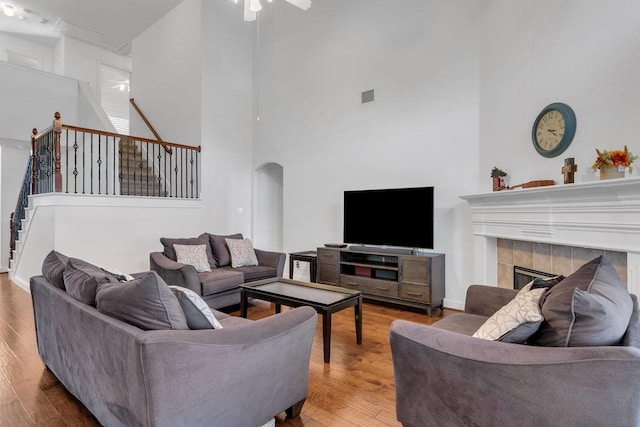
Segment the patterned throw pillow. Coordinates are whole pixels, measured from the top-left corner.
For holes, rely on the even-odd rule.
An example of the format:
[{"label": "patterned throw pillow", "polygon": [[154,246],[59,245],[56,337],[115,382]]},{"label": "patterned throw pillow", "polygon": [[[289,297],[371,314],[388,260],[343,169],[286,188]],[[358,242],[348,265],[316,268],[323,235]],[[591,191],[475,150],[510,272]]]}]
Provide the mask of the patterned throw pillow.
[{"label": "patterned throw pillow", "polygon": [[197,272],[210,272],[211,270],[207,257],[206,249],[206,245],[185,245],[173,244],[176,254],[178,263],[193,265]]},{"label": "patterned throw pillow", "polygon": [[491,316],[473,335],[473,337],[490,340],[514,343],[523,343],[532,335],[537,331],[544,319],[542,315],[539,303],[540,299],[548,288],[539,288],[531,290],[533,281],[519,291],[515,298]]},{"label": "patterned throw pillow", "polygon": [[216,318],[210,308],[202,298],[192,290],[179,286],[169,285],[169,287],[176,296],[185,314],[188,326],[191,330],[202,329],[222,329],[222,326]]},{"label": "patterned throw pillow", "polygon": [[225,239],[231,256],[231,266],[234,268],[246,266],[258,266],[258,261],[252,243],[250,239]]}]

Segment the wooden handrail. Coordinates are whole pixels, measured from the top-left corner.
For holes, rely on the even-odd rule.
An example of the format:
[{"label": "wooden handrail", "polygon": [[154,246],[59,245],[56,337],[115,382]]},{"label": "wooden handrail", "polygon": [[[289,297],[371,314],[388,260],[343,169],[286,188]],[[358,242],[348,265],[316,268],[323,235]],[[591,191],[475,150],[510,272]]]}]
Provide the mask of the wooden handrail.
[{"label": "wooden handrail", "polygon": [[130,98],[130,102],[143,121],[156,138],[161,143],[165,149],[165,151],[171,154],[172,152],[171,148],[166,146],[167,145],[162,144],[163,141],[162,139],[143,113],[137,105],[134,99],[135,98]]},{"label": "wooden handrail", "polygon": [[[65,129],[81,132],[91,133],[99,135],[121,138],[131,139],[136,141],[145,142],[171,147],[188,149],[192,149],[198,152],[201,152],[201,146],[192,146],[186,145],[165,141],[160,141],[152,139],[141,137],[128,135],[82,127],[71,125],[67,125],[63,124],[61,128]],[[46,131],[42,133],[40,134],[46,133]],[[50,127],[48,130],[51,131]]]}]

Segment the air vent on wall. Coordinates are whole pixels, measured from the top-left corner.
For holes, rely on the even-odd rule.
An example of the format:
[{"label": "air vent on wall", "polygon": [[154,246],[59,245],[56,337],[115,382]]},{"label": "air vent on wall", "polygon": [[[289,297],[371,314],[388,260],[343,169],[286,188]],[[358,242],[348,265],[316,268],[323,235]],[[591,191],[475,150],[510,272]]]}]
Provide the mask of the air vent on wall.
[{"label": "air vent on wall", "polygon": [[374,91],[373,89],[362,92],[361,95],[362,103],[365,104],[363,103],[373,102],[374,100]]}]

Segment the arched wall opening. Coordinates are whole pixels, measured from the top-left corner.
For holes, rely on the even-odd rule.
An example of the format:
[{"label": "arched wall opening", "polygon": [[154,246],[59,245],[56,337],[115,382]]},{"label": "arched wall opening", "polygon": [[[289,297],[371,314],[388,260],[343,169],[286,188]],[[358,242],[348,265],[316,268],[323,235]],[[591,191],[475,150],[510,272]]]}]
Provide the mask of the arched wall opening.
[{"label": "arched wall opening", "polygon": [[254,247],[266,250],[283,251],[283,167],[276,163],[267,163],[258,167],[254,173],[254,204],[253,233]]}]

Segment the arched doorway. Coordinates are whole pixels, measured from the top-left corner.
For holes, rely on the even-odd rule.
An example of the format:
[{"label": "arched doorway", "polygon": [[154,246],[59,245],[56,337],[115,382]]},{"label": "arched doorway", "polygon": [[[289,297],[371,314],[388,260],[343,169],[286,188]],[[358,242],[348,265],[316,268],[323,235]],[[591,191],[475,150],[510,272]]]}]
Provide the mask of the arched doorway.
[{"label": "arched doorway", "polygon": [[253,231],[254,246],[261,249],[277,251],[283,251],[283,167],[276,163],[267,163],[255,169],[254,178],[254,207]]}]

